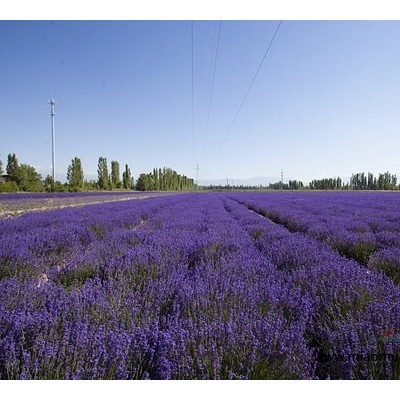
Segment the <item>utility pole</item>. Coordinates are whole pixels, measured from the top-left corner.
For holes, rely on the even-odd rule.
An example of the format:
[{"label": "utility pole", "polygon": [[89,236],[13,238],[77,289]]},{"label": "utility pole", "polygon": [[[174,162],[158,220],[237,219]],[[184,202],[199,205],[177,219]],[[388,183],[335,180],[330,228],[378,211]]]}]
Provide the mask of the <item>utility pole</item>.
[{"label": "utility pole", "polygon": [[197,186],[198,184],[199,169],[199,165],[197,162],[196,167],[196,182],[195,182]]},{"label": "utility pole", "polygon": [[283,179],[284,175],[283,168],[281,170],[281,189],[283,192]]},{"label": "utility pole", "polygon": [[55,114],[54,109],[55,102],[53,98],[51,99],[50,99],[48,103],[50,104],[51,110],[50,116],[51,116],[52,137],[52,170],[53,186],[52,190],[54,191],[55,183],[55,131],[54,118]]}]

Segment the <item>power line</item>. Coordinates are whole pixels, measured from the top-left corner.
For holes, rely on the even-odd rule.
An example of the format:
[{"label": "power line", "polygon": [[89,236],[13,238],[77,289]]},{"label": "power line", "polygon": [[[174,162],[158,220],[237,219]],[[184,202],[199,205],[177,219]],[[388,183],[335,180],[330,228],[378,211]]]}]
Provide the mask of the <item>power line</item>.
[{"label": "power line", "polygon": [[213,69],[215,51],[218,27],[218,21],[214,21],[214,25],[211,46],[210,57],[209,64],[209,68],[207,84],[207,92],[206,107],[207,107],[209,95],[210,93],[211,84]]},{"label": "power line", "polygon": [[218,31],[217,42],[214,58],[213,69],[212,76],[210,93],[209,97],[207,115],[206,123],[205,138],[203,157],[203,159],[206,151],[207,141],[207,137],[209,125],[211,107],[212,101],[213,91],[215,76],[217,62],[219,50],[220,37],[222,21],[219,21]]},{"label": "power line", "polygon": [[278,25],[272,37],[262,58],[255,73],[247,90],[239,106],[239,107],[234,116],[226,134],[215,156],[214,161],[215,161],[225,142],[230,133],[233,126],[246,100],[249,93],[264,62],[279,30],[283,21],[281,20]]},{"label": "power line", "polygon": [[191,66],[192,88],[192,149],[193,163],[195,159],[195,137],[194,110],[194,23],[192,19],[191,24]]}]

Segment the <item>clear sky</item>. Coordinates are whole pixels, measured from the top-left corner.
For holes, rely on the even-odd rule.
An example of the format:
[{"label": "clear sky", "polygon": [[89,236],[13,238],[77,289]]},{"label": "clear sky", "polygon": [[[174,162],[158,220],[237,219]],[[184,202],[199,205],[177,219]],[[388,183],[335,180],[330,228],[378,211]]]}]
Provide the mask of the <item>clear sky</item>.
[{"label": "clear sky", "polygon": [[400,176],[400,21],[284,21],[247,98],[224,144],[223,140],[279,21],[222,21],[208,126],[206,130],[214,56],[216,52],[218,21],[194,21],[194,136],[192,130],[192,58],[191,21],[0,21],[0,157],[5,165],[8,153],[16,153],[20,162],[34,165],[45,177],[51,170],[51,130],[48,100],[53,95],[56,101],[56,176],[64,181],[68,165],[74,156],[81,157],[86,177],[96,178],[98,156],[129,164],[135,177],[141,172],[148,172],[154,167],[168,166],[193,178],[199,162],[199,180],[223,178],[278,177],[282,167],[287,178],[304,180],[332,176],[348,177],[353,172],[383,172],[387,170]]}]

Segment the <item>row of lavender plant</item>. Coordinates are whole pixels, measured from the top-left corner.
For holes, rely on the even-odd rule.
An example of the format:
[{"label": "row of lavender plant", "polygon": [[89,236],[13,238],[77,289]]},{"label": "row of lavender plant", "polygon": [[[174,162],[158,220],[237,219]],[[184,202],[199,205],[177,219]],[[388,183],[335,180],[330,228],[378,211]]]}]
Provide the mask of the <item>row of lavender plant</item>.
[{"label": "row of lavender plant", "polygon": [[162,198],[29,215],[13,220],[1,221],[1,265],[5,267],[0,284],[0,374],[3,379],[48,379],[55,378],[106,379],[157,378],[161,379],[288,378],[314,378],[315,358],[305,339],[305,331],[309,318],[307,299],[296,286],[287,283],[282,273],[263,257],[237,222],[226,213],[221,200],[214,196],[183,195],[175,197]]},{"label": "row of lavender plant", "polygon": [[[316,373],[321,378],[350,379],[400,379],[400,372],[399,358],[400,341],[384,338],[384,332],[400,325],[400,292],[390,279],[376,272],[372,272],[354,261],[348,259],[335,252],[325,243],[298,232],[291,232],[281,225],[276,224],[232,200],[225,198],[226,208],[253,238],[260,252],[279,269],[287,273],[287,280],[300,288],[302,293],[309,298],[312,310],[312,322],[307,326],[306,335],[308,345],[316,351],[318,363]],[[369,356],[392,355],[392,362],[367,362]]]},{"label": "row of lavender plant", "polygon": [[282,224],[292,232],[302,232],[327,243],[342,254],[372,268],[371,269],[383,271],[398,284],[400,284],[400,196],[396,193],[281,193],[279,194],[258,194],[246,195],[238,194],[234,196],[236,200],[245,204],[250,208],[278,223]]}]

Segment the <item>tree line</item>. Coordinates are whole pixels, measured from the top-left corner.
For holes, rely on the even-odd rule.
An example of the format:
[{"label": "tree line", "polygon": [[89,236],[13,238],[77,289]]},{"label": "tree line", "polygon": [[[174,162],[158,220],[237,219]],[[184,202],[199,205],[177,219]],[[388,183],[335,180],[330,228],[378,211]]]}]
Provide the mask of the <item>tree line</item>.
[{"label": "tree line", "polygon": [[28,192],[63,192],[68,191],[73,192],[97,190],[157,190],[161,191],[168,190],[172,191],[187,190],[191,190],[195,187],[193,179],[186,177],[169,168],[155,169],[151,173],[147,174],[141,173],[135,185],[131,170],[126,163],[121,176],[120,165],[118,161],[112,159],[110,169],[106,157],[99,157],[97,168],[97,180],[85,180],[81,158],[77,157],[73,158],[67,170],[67,182],[53,181],[53,178],[49,175],[43,180],[41,176],[34,167],[27,164],[20,164],[15,154],[8,154],[6,170],[4,171],[2,162],[0,159],[0,192],[15,192],[19,191]]},{"label": "tree line", "polygon": [[400,190],[400,184],[398,184],[397,176],[389,172],[381,173],[376,176],[368,172],[367,174],[363,173],[353,173],[348,182],[345,183],[340,177],[317,179],[311,180],[307,186],[302,181],[294,180],[290,180],[286,183],[281,181],[272,183],[268,185],[254,185],[250,186],[238,185],[213,185],[202,187],[202,189],[209,190],[223,191],[230,190]]},{"label": "tree line", "polygon": [[355,173],[350,177],[349,182],[345,183],[339,178],[341,177],[316,180],[310,181],[309,187],[310,189],[327,190],[398,190],[400,187],[397,182],[397,176],[389,172],[381,173],[376,176],[369,172],[366,175],[363,171],[362,173]]},{"label": "tree line", "polygon": [[120,174],[120,166],[118,161],[111,161],[111,172],[109,173],[108,166],[106,157],[99,157],[97,171],[98,179],[89,181],[85,179],[81,159],[78,157],[74,157],[67,169],[67,182],[64,184],[58,181],[54,182],[51,176],[47,176],[44,182],[45,190],[49,192],[56,191],[67,191],[74,192],[96,190],[111,190],[118,189],[133,190],[135,189],[134,182],[131,171],[127,164],[125,164],[125,169],[122,175],[122,181]]},{"label": "tree line", "polygon": [[388,172],[383,173],[379,173],[377,177],[376,177],[371,173],[366,174],[362,173],[353,174],[350,180],[349,184],[351,189],[362,190],[395,190],[400,188],[397,183],[397,176]]},{"label": "tree line", "polygon": [[195,190],[196,186],[194,180],[184,175],[180,175],[175,171],[169,168],[162,168],[164,169],[158,168],[160,169],[154,168],[152,172],[148,173],[144,173],[140,174],[137,180],[136,186],[137,190],[146,191],[146,190],[163,191],[184,191]]},{"label": "tree line", "polygon": [[[155,168],[149,173],[141,173],[135,183],[129,167],[126,163],[121,177],[120,163],[113,159],[109,169],[107,158],[99,156],[97,170],[97,180],[85,180],[81,159],[77,157],[73,158],[67,170],[67,182],[54,181],[49,174],[44,180],[34,167],[27,164],[20,164],[15,154],[9,154],[5,171],[0,159],[0,192],[15,192],[19,191],[30,192],[61,192],[68,191],[72,192],[98,190],[182,191],[189,191],[198,189],[193,179],[179,174],[170,168]],[[376,176],[369,172],[365,173],[354,173],[346,183],[339,177],[317,179],[311,180],[307,186],[302,181],[290,180],[286,183],[279,181],[266,186],[220,185],[203,186],[201,190],[332,190],[400,190],[396,175],[389,172],[380,173]]]}]

